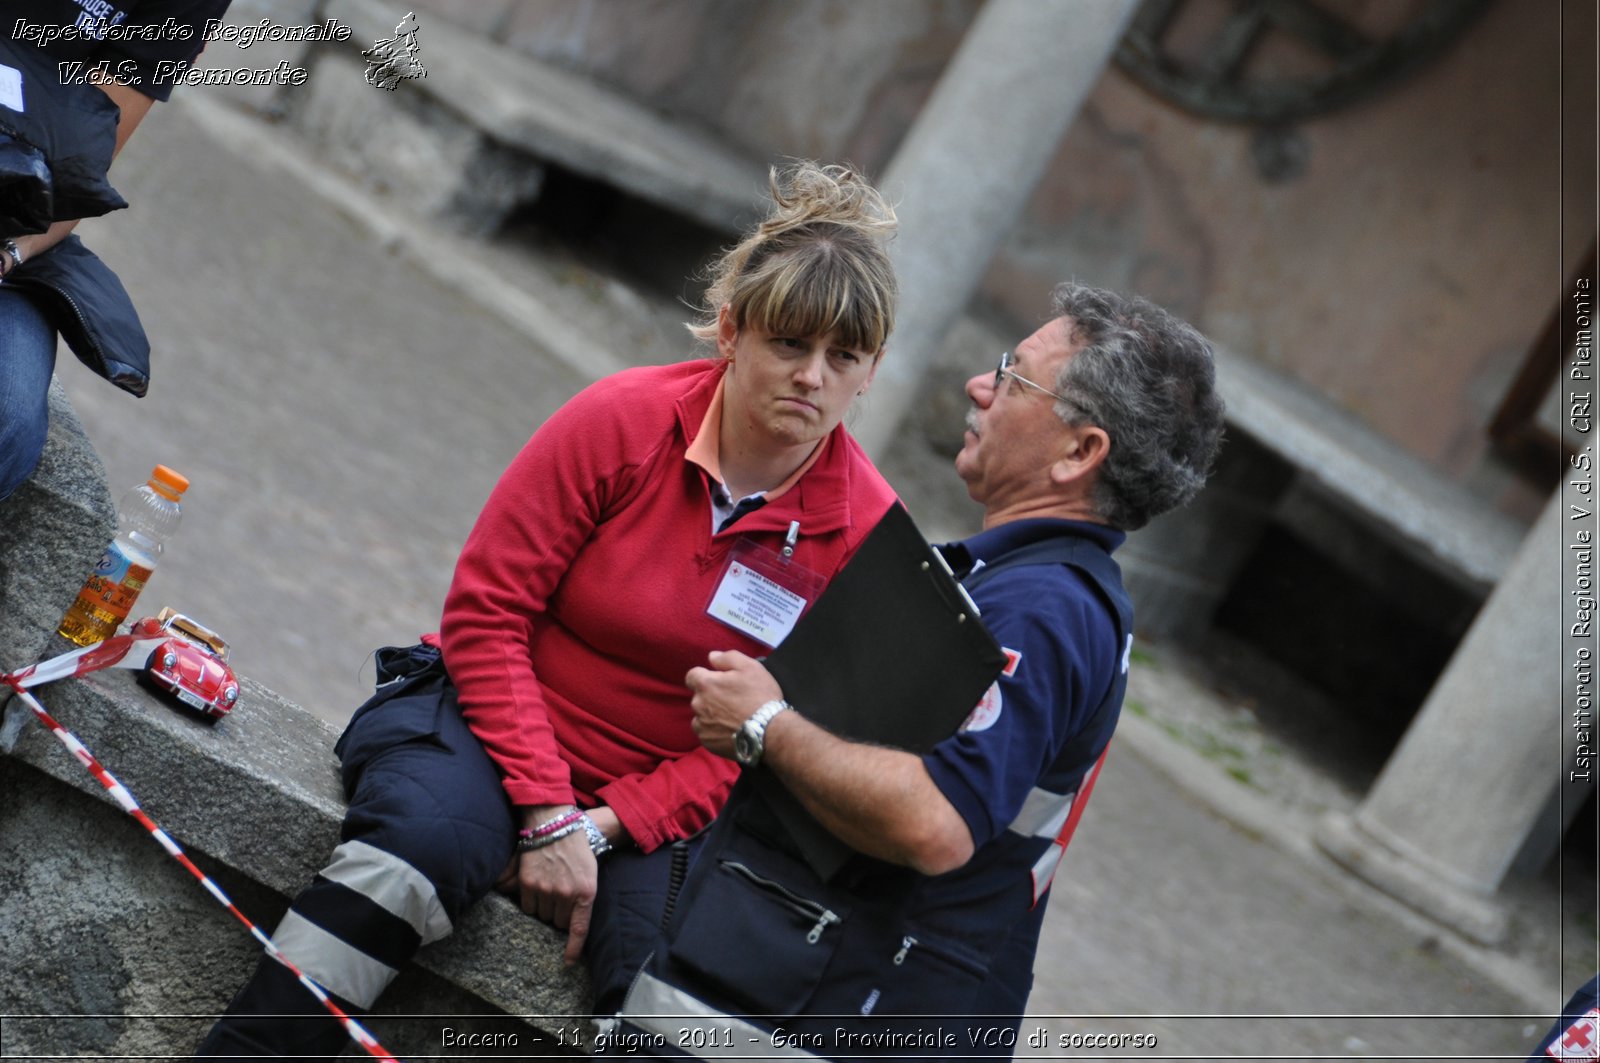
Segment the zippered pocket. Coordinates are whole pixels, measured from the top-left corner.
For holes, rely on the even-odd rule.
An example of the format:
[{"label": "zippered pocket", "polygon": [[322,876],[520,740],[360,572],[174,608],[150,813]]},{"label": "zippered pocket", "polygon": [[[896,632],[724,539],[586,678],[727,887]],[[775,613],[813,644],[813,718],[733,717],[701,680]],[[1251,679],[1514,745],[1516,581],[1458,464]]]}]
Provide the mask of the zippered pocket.
[{"label": "zippered pocket", "polygon": [[979,991],[990,976],[987,960],[972,948],[922,928],[906,927],[895,945],[891,945],[865,964],[859,978],[860,986],[824,1002],[830,1010],[843,1014],[861,1008],[864,998],[872,1015],[912,1015],[957,1016],[972,1013],[977,1006]]},{"label": "zippered pocket", "polygon": [[693,974],[697,988],[705,984],[728,996],[726,1002],[749,1014],[783,1017],[799,1014],[811,998],[842,938],[849,911],[809,895],[809,883],[783,882],[765,869],[758,870],[742,860],[723,858],[707,870],[669,947],[670,958]]},{"label": "zippered pocket", "polygon": [[759,889],[767,892],[777,901],[801,917],[803,921],[816,920],[806,936],[807,944],[816,945],[828,927],[840,924],[841,919],[836,913],[819,903],[801,896],[780,883],[757,874],[741,862],[723,860],[721,868],[740,877]]},{"label": "zippered pocket", "polygon": [[944,968],[953,974],[982,978],[987,975],[988,969],[982,958],[959,945],[924,934],[920,937],[909,935],[903,937],[900,948],[891,959],[892,966],[903,966],[911,962],[936,965]]}]

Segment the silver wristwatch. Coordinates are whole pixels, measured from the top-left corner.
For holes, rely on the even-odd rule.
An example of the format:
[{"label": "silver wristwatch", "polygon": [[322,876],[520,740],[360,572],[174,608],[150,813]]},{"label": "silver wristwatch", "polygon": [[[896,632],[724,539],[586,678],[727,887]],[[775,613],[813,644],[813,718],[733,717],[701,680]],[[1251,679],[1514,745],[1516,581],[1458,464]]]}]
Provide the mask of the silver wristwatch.
[{"label": "silver wristwatch", "polygon": [[743,724],[734,736],[734,753],[736,761],[746,767],[754,766],[759,763],[763,755],[765,730],[772,719],[781,712],[792,708],[785,700],[775,700],[764,703]]},{"label": "silver wristwatch", "polygon": [[0,238],[0,251],[10,258],[10,264],[0,269],[0,277],[8,274],[23,265],[25,261],[25,257],[17,244],[11,238]]}]

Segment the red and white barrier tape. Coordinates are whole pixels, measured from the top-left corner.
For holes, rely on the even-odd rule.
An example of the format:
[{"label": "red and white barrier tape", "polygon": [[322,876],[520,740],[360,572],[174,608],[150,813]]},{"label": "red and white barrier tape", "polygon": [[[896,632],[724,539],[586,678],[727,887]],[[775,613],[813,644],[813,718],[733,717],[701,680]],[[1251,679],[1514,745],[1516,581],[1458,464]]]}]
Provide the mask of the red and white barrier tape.
[{"label": "red and white barrier tape", "polygon": [[1,676],[0,680],[18,690],[23,690],[65,678],[79,677],[109,667],[142,668],[151,652],[170,636],[140,638],[130,635],[120,635]]},{"label": "red and white barrier tape", "polygon": [[137,821],[165,851],[179,863],[261,943],[267,953],[294,975],[369,1055],[389,1063],[400,1063],[357,1021],[341,1009],[318,984],[294,965],[209,877],[194,864],[178,844],[145,813],[132,795],[73,734],[52,718],[28,688],[62,678],[81,676],[106,667],[143,668],[146,655],[166,638],[138,639],[124,634],[12,673],[0,674],[0,681],[12,688],[23,703],[107,791],[117,805]]}]

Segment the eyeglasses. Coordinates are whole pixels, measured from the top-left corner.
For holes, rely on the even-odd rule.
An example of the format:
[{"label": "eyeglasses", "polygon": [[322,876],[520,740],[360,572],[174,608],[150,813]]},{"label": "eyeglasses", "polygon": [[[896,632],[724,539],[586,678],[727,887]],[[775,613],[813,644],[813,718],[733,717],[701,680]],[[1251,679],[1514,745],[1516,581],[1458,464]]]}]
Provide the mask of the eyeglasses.
[{"label": "eyeglasses", "polygon": [[1067,402],[1066,397],[1029,380],[1014,372],[1011,367],[1016,363],[1012,351],[1006,351],[1001,354],[994,378],[994,389],[998,394],[1004,379],[1009,377],[1020,383],[1050,396],[1058,401]]}]

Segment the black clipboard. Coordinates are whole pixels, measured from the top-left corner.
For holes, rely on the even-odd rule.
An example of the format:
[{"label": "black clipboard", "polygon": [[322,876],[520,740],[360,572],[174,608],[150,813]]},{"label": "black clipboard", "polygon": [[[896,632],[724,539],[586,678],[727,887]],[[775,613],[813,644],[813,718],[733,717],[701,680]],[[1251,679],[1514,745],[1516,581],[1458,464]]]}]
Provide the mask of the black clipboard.
[{"label": "black clipboard", "polygon": [[[797,711],[840,737],[924,753],[954,733],[1003,669],[1006,656],[980,621],[978,612],[941,557],[924,539],[905,508],[893,505],[786,638],[764,661]],[[756,768],[755,795],[770,807],[814,871],[824,879],[832,878],[856,852],[820,825],[769,769]]]}]

